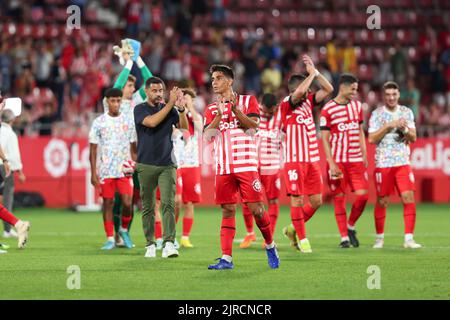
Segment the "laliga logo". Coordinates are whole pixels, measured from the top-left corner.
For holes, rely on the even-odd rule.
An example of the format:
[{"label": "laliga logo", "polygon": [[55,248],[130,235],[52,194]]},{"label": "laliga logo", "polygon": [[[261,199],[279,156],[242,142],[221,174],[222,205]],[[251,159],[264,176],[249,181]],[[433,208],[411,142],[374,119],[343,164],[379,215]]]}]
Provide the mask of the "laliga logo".
[{"label": "laliga logo", "polygon": [[65,142],[61,140],[53,139],[49,143],[44,150],[44,165],[48,173],[54,178],[58,178],[66,174],[68,167],[70,154]]},{"label": "laliga logo", "polygon": [[435,169],[442,170],[445,175],[450,175],[450,148],[445,148],[442,141],[438,141],[434,144],[427,144],[423,147],[419,148],[413,148],[411,156],[411,163],[413,168],[418,169],[428,169],[430,170]]},{"label": "laliga logo", "polygon": [[302,115],[298,115],[300,116],[297,116],[296,120],[298,124],[303,124],[308,125],[312,123],[313,122],[312,118],[308,118],[304,119]]},{"label": "laliga logo", "polygon": [[345,131],[358,129],[358,123],[354,122],[350,122],[352,123],[340,123],[338,126],[338,130],[341,131]]}]

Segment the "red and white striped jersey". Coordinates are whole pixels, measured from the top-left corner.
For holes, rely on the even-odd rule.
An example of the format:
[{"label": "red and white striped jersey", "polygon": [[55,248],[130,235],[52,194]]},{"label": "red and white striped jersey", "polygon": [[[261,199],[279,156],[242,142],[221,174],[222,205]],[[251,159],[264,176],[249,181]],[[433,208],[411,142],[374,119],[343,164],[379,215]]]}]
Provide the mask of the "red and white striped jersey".
[{"label": "red and white striped jersey", "polygon": [[[214,137],[214,150],[216,166],[216,174],[221,175],[244,172],[257,171],[258,162],[257,157],[256,140],[254,136],[255,131],[253,129],[246,132],[240,126],[239,120],[231,110],[231,103],[226,103],[224,107],[222,118],[220,122],[218,130]],[[259,106],[255,97],[250,95],[239,95],[236,100],[237,106],[241,109],[243,113],[249,116],[259,117]],[[217,114],[217,105],[214,103],[207,106],[205,110],[204,119],[205,127],[211,123]]]},{"label": "red and white striped jersey", "polygon": [[302,100],[297,106],[292,106],[290,99],[290,96],[286,97],[280,105],[280,109],[282,125],[282,129],[286,133],[285,140],[285,163],[317,162],[320,160],[317,134],[312,111],[315,104],[315,94],[309,94],[306,99]]},{"label": "red and white striped jersey", "polygon": [[349,162],[359,162],[363,161],[360,137],[360,126],[363,122],[363,115],[361,102],[357,101],[351,101],[346,104],[339,104],[333,100],[330,100],[324,107],[321,112],[320,126],[322,130],[330,130],[330,141],[332,156],[336,163]]},{"label": "red and white striped jersey", "polygon": [[271,175],[276,173],[281,168],[282,154],[282,145],[280,128],[281,130],[281,114],[279,110],[272,115],[267,114],[260,110],[260,123],[258,132],[256,134],[256,138],[259,162],[259,166],[260,174],[265,175]]}]

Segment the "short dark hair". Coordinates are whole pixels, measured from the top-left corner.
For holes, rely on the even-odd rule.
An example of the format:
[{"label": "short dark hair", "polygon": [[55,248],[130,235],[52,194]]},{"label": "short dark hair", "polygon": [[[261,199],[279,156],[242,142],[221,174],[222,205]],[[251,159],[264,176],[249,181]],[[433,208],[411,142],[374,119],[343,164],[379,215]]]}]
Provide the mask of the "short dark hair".
[{"label": "short dark hair", "polygon": [[277,99],[275,95],[270,93],[267,93],[263,95],[261,101],[262,105],[269,109],[271,109],[277,105]]},{"label": "short dark hair", "polygon": [[387,90],[388,89],[395,89],[399,90],[399,86],[396,82],[390,81],[386,82],[383,86],[383,92]]},{"label": "short dark hair", "polygon": [[162,84],[164,88],[165,86],[164,82],[161,78],[157,77],[152,77],[148,79],[147,80],[145,84],[145,87],[148,88],[153,84]]},{"label": "short dark hair", "polygon": [[234,72],[232,68],[228,66],[215,64],[210,67],[210,73],[212,74],[215,72],[222,72],[225,76],[229,78],[234,79]]},{"label": "short dark hair", "polygon": [[354,83],[358,83],[358,80],[354,75],[350,74],[342,74],[339,79],[339,85],[345,84],[346,85],[350,85]]},{"label": "short dark hair", "polygon": [[123,94],[121,89],[116,88],[110,88],[105,91],[105,97],[107,98],[118,97],[122,97]]},{"label": "short dark hair", "polygon": [[294,74],[292,75],[291,75],[288,81],[288,87],[291,92],[295,90],[300,83],[304,81],[307,77],[307,75],[303,74]]},{"label": "short dark hair", "polygon": [[136,83],[137,78],[133,75],[129,75],[127,81],[128,82]]},{"label": "short dark hair", "polygon": [[193,99],[196,98],[196,93],[194,89],[190,88],[182,88],[183,95],[190,95]]}]

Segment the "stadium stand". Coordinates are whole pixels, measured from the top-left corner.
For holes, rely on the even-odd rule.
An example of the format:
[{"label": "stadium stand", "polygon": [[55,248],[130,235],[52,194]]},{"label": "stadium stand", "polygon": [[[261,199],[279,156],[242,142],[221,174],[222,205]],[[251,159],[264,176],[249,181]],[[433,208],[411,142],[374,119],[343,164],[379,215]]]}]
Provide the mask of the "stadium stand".
[{"label": "stadium stand", "polygon": [[[361,80],[360,97],[365,103],[366,116],[380,103],[379,88],[382,82],[392,78],[401,84],[404,103],[412,106],[418,118],[420,136],[450,137],[450,2],[443,0],[392,0],[380,1],[382,30],[368,30],[366,8],[374,2],[369,0],[309,1],[302,0],[178,1],[97,0],[81,1],[50,0],[46,1],[0,1],[1,14],[0,31],[0,83],[2,94],[23,97],[26,111],[17,125],[22,135],[37,135],[40,131],[39,121],[46,103],[52,103],[54,110],[53,135],[85,135],[95,112],[102,112],[101,101],[102,92],[110,85],[121,68],[112,53],[112,47],[125,37],[133,37],[143,42],[143,56],[153,72],[171,83],[177,80],[166,76],[168,68],[175,68],[183,82],[197,87],[200,93],[197,105],[200,112],[210,99],[207,66],[217,61],[232,64],[237,71],[236,90],[259,94],[263,92],[259,79],[273,59],[283,76],[283,84],[276,92],[279,98],[286,94],[284,83],[291,73],[301,71],[296,64],[299,53],[308,52],[320,65],[321,71],[333,80],[341,72],[354,72]],[[78,4],[82,10],[81,30],[70,30],[65,26],[68,16],[67,7],[72,4]]]}]

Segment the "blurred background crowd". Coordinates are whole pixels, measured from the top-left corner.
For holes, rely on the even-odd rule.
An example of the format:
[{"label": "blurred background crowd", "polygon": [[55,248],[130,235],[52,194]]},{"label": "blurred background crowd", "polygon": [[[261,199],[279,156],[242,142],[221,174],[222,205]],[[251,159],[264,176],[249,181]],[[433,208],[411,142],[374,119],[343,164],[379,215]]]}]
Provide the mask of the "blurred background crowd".
[{"label": "blurred background crowd", "polygon": [[[223,63],[232,66],[236,72],[235,91],[243,93],[252,93],[258,96],[267,92],[275,93],[281,100],[287,93],[287,80],[291,74],[305,71],[300,61],[301,54],[308,53],[316,63],[319,70],[336,85],[340,73],[347,72],[355,74],[360,80],[359,98],[364,104],[366,121],[372,110],[383,103],[379,88],[385,81],[394,80],[401,85],[401,102],[412,109],[416,117],[419,135],[425,137],[450,137],[450,0],[379,0],[381,11],[381,30],[368,30],[366,9],[374,1],[362,0],[185,0],[164,1],[116,0],[30,0],[0,0],[0,88],[2,95],[22,97],[26,111],[16,122],[16,128],[21,135],[50,135],[68,137],[86,136],[92,119],[102,111],[101,97],[105,89],[111,86],[122,68],[112,50],[113,45],[120,45],[120,40],[126,37],[137,39],[143,43],[141,55],[153,73],[163,78],[169,86],[175,84],[195,87],[199,95],[195,107],[201,112],[212,100],[208,69],[212,63]],[[66,29],[69,5],[77,5],[82,9],[81,30]],[[141,82],[139,72],[133,68],[133,72]]]}]

